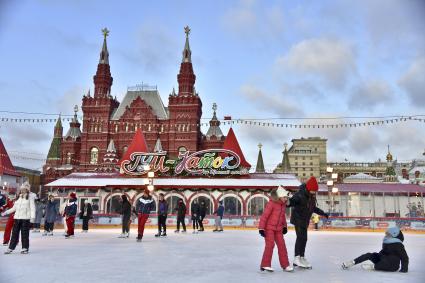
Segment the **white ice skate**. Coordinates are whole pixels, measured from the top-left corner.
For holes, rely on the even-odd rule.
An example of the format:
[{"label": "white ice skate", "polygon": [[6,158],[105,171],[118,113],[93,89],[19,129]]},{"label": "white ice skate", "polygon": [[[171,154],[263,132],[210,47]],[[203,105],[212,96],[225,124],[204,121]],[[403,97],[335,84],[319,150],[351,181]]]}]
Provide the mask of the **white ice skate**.
[{"label": "white ice skate", "polygon": [[307,268],[303,265],[305,264],[303,263],[300,256],[296,256],[293,262],[293,265],[296,266],[303,268]]},{"label": "white ice skate", "polygon": [[304,267],[304,268],[308,269],[312,269],[312,266],[305,257],[301,257],[301,262],[303,263]]},{"label": "white ice skate", "polygon": [[14,251],[12,249],[8,249],[3,253],[6,254],[10,254]]},{"label": "white ice skate", "polygon": [[125,233],[121,233],[118,237],[119,238],[125,238]]},{"label": "white ice skate", "polygon": [[283,268],[283,271],[288,272],[293,272],[294,270],[293,266],[290,265],[285,268]]},{"label": "white ice skate", "polygon": [[274,269],[270,267],[261,267],[260,269],[261,271],[274,272]]},{"label": "white ice skate", "polygon": [[348,261],[342,263],[342,268],[346,270],[347,269],[355,265],[355,262],[352,260]]},{"label": "white ice skate", "polygon": [[191,233],[194,234],[198,234],[198,231],[195,230]]},{"label": "white ice skate", "polygon": [[42,235],[43,236],[47,236],[48,234],[47,230],[46,232],[45,230]]},{"label": "white ice skate", "polygon": [[22,249],[21,254],[28,254],[29,250],[28,252],[28,249]]},{"label": "white ice skate", "polygon": [[364,263],[366,264],[362,264],[361,266],[364,270],[373,271],[374,269],[374,264],[368,263]]},{"label": "white ice skate", "polygon": [[125,233],[125,238],[129,238],[129,232],[127,233]]},{"label": "white ice skate", "polygon": [[53,236],[53,232],[49,232],[48,235],[49,236]]}]

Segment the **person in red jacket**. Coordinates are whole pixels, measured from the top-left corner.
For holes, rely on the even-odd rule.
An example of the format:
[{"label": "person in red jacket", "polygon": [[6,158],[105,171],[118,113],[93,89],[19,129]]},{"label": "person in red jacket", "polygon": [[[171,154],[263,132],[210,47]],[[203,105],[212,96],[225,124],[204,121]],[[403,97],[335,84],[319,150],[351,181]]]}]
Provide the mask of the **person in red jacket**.
[{"label": "person in red jacket", "polygon": [[286,210],[286,203],[290,193],[280,186],[279,188],[272,191],[271,194],[271,199],[267,204],[265,210],[260,219],[259,228],[259,234],[265,238],[265,247],[260,267],[261,271],[266,271],[273,272],[271,265],[273,250],[276,242],[278,250],[279,260],[280,264],[284,271],[290,272],[294,270],[290,263],[289,263],[287,251],[283,235],[287,233]]},{"label": "person in red jacket", "polygon": [[[3,239],[3,245],[6,246],[8,245],[10,240],[11,234],[12,229],[14,224],[14,213],[11,213],[8,217],[8,219],[5,228]],[[11,194],[9,194],[8,198],[5,205],[0,208],[0,212],[3,212],[13,207],[14,203],[15,196]]]}]

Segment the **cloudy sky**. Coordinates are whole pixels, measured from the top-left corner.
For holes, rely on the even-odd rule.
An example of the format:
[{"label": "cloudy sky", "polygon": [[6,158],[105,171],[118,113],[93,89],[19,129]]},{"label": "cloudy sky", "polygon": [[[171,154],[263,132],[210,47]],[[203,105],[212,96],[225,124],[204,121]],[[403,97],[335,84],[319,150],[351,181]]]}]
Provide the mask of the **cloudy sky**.
[{"label": "cloudy sky", "polygon": [[[218,116],[230,115],[234,118],[296,118],[353,117],[403,115],[425,115],[425,1],[368,0],[324,1],[113,1],[16,1],[0,0],[0,110],[71,114],[74,104],[81,105],[81,97],[89,89],[93,90],[92,78],[95,73],[102,41],[101,28],[106,27],[111,31],[108,41],[111,69],[114,81],[111,93],[121,99],[129,86],[142,82],[157,85],[165,104],[173,87],[177,87],[176,76],[178,72],[184,40],[183,26],[188,25],[192,28],[190,39],[194,69],[197,76],[196,87],[203,101],[203,118],[212,117],[212,102],[218,103]],[[328,161],[374,161],[385,158],[387,144],[391,145],[392,154],[400,160],[408,160],[421,156],[425,148],[425,123],[409,121],[403,123],[359,128],[319,129],[293,129],[235,125],[234,130],[249,161],[255,166],[259,141],[264,145],[263,152],[267,169],[273,169],[280,160],[284,141],[290,143],[292,138],[319,136],[328,139]],[[53,124],[6,124],[0,122],[0,135],[13,159],[14,164],[31,168],[40,168],[47,153],[53,133]],[[44,118],[40,115],[8,114],[3,112],[0,117]],[[317,120],[285,120],[291,123],[331,123]],[[337,119],[338,122],[363,120]],[[223,132],[227,132],[229,126],[222,126]],[[33,158],[37,160],[26,160],[21,157]]]}]

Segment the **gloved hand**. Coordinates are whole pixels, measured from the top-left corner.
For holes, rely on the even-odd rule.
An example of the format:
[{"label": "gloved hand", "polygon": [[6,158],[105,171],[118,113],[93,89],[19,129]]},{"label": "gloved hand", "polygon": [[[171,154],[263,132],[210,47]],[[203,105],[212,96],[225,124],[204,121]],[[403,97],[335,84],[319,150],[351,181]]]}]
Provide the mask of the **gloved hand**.
[{"label": "gloved hand", "polygon": [[2,215],[0,216],[6,216],[6,213],[4,212],[0,214]]},{"label": "gloved hand", "polygon": [[282,234],[287,234],[288,230],[287,227],[283,227]]},{"label": "gloved hand", "polygon": [[325,217],[328,219],[329,218],[329,214],[325,213],[324,216]]},{"label": "gloved hand", "polygon": [[267,236],[265,235],[265,231],[263,230],[259,230],[259,234],[263,237]]}]

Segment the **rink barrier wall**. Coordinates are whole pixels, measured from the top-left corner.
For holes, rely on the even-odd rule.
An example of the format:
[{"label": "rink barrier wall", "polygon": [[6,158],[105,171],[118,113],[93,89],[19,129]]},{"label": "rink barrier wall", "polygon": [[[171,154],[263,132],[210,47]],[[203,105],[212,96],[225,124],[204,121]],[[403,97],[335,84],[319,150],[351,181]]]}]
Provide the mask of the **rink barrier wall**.
[{"label": "rink barrier wall", "polygon": [[[321,218],[319,222],[319,229],[326,230],[384,230],[390,227],[399,226],[402,230],[421,231],[425,232],[425,218],[405,218],[383,217],[337,217],[333,216],[328,219]],[[259,216],[225,216],[222,220],[223,226],[237,228],[250,228],[254,229],[258,227],[259,220]],[[95,226],[121,226],[121,218],[119,214],[95,214],[90,223]],[[214,227],[215,223],[215,216],[209,214],[203,221],[204,226],[209,227]],[[146,224],[148,226],[152,226],[156,227],[158,223],[157,214],[151,214]],[[176,215],[169,215],[167,218],[167,225],[172,226],[176,226]],[[7,217],[0,217],[0,228],[4,229],[7,221]],[[184,220],[191,228],[191,218],[189,214]],[[55,224],[62,225],[62,218],[58,216]],[[132,217],[132,224],[137,225],[137,217]],[[83,221],[77,218],[76,225],[81,225]],[[288,226],[292,227],[288,219]],[[312,223],[310,228],[313,228]],[[45,223],[43,219],[42,224]]]}]

